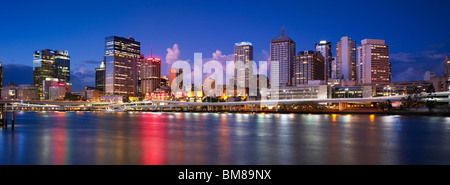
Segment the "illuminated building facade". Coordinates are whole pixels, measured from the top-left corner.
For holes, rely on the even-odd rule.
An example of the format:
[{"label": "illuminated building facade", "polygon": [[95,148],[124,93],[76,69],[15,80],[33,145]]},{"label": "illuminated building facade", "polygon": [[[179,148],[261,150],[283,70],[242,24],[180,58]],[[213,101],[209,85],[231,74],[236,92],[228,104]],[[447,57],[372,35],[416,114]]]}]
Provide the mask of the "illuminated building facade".
[{"label": "illuminated building facade", "polygon": [[[244,91],[249,88],[249,85],[250,75],[253,75],[253,48],[252,43],[248,42],[238,42],[240,43],[235,43],[234,50],[235,71],[234,82],[235,85],[238,90],[238,96],[242,96],[243,95],[248,94],[248,90]],[[240,78],[239,74],[244,75],[246,75]]]},{"label": "illuminated building facade", "polygon": [[49,78],[56,78],[61,81],[70,82],[70,56],[68,55],[68,51],[62,51],[46,49],[46,50],[35,51],[33,61],[33,84],[38,87],[38,94],[41,99],[45,98],[43,94],[43,81]]},{"label": "illuminated building facade", "polygon": [[72,84],[64,81],[59,81],[59,79],[57,78],[47,78],[47,79],[43,81],[43,95],[44,99],[49,100],[60,100],[64,99],[65,95],[69,93],[71,93],[71,88]]},{"label": "illuminated building facade", "polygon": [[138,69],[137,64],[141,57],[140,52],[140,42],[135,41],[135,39],[130,37],[126,38],[114,36],[105,37],[105,94],[112,96],[135,96],[137,93],[137,87],[138,83],[137,74]]},{"label": "illuminated building facade", "polygon": [[295,42],[287,36],[284,32],[284,27],[282,33],[271,41],[270,46],[270,74],[271,86],[274,86],[274,84],[278,83],[280,88],[281,87],[287,86],[291,85],[292,73],[292,65],[293,59],[295,55],[296,48]]},{"label": "illuminated building facade", "polygon": [[334,75],[336,78],[340,78],[346,81],[355,81],[356,79],[356,41],[351,40],[351,38],[347,36],[343,36],[340,41],[336,44],[336,64],[335,71],[333,71]]},{"label": "illuminated building facade", "polygon": [[293,67],[293,72],[292,85],[294,86],[302,84],[308,84],[309,81],[316,80],[324,80],[325,77],[324,72],[324,58],[321,53],[312,51],[302,51],[297,54],[299,55],[294,56]]},{"label": "illuminated building facade", "polygon": [[357,82],[361,84],[383,83],[387,83],[391,82],[391,67],[389,59],[389,46],[385,44],[385,40],[371,39],[365,39],[361,41],[361,46],[358,47],[357,77]]},{"label": "illuminated building facade", "polygon": [[95,87],[101,91],[104,91],[105,83],[105,61],[103,60],[99,68],[95,68],[96,74],[95,83]]},{"label": "illuminated building facade", "polygon": [[168,76],[162,75],[160,79],[161,79],[160,87],[162,87],[166,86],[170,87],[169,83],[169,79]]},{"label": "illuminated building facade", "polygon": [[324,41],[320,41],[320,42],[315,44],[315,51],[319,53],[323,56],[324,60],[324,68],[323,66],[324,72],[324,80],[329,80],[327,79],[332,78],[331,71],[332,73],[332,63],[333,59],[332,54],[332,46],[331,42]]},{"label": "illuminated building facade", "polygon": [[141,79],[141,90],[143,95],[148,96],[150,92],[152,92],[159,88],[161,84],[161,59],[154,57],[150,57],[145,60],[140,64],[141,72],[140,71]]}]

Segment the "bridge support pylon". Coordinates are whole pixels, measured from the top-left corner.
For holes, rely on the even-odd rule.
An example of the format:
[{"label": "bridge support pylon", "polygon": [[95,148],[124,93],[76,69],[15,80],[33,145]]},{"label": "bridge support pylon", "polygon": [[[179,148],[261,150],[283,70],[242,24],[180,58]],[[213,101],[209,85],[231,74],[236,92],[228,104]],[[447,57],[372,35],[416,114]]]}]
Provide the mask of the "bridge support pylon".
[{"label": "bridge support pylon", "polygon": [[342,111],[346,109],[348,104],[347,102],[339,102],[339,111]]}]

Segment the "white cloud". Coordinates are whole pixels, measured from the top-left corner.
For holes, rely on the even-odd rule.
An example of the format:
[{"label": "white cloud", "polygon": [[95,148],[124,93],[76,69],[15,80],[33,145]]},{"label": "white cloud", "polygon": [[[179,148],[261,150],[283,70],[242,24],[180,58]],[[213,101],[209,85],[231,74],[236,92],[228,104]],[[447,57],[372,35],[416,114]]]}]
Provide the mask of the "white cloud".
[{"label": "white cloud", "polygon": [[178,44],[175,43],[172,48],[167,48],[167,53],[165,58],[165,62],[170,65],[179,60],[179,59],[181,52],[180,52]]}]

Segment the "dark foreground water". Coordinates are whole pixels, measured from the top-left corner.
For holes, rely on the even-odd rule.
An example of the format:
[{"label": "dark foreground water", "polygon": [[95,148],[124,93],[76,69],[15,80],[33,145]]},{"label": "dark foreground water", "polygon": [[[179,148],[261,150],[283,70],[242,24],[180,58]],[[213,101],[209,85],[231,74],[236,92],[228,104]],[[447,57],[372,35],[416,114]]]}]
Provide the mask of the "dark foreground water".
[{"label": "dark foreground water", "polygon": [[0,129],[0,164],[450,164],[450,117],[391,116],[383,115],[286,114],[170,113],[113,113],[91,112],[17,112],[15,129],[11,131],[11,125],[6,129]]}]

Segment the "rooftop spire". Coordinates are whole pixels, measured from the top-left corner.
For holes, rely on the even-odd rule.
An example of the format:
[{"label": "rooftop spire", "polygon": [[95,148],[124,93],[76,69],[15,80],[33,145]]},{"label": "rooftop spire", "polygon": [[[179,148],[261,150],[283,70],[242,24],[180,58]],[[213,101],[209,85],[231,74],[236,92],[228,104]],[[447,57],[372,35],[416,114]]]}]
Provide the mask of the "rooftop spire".
[{"label": "rooftop spire", "polygon": [[286,28],[282,27],[282,30],[281,33],[282,31],[281,35],[284,36],[285,35],[284,31],[285,33],[285,29]]}]

